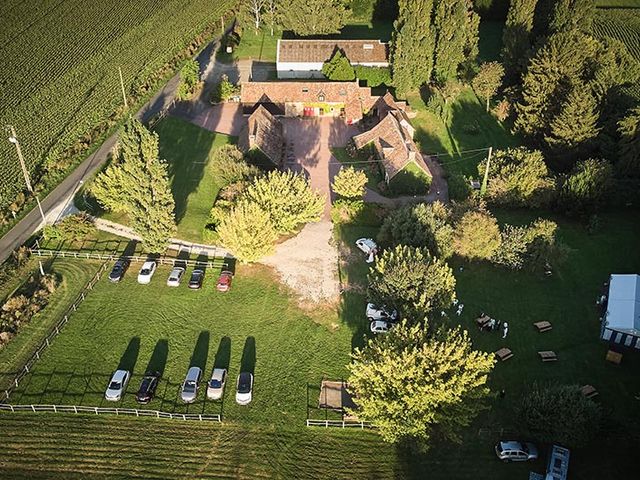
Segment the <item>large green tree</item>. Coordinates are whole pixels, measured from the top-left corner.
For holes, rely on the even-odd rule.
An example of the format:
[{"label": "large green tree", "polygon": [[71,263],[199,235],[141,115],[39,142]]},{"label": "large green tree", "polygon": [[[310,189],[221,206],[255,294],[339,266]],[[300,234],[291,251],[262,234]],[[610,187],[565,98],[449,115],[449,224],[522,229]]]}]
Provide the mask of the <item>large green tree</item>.
[{"label": "large green tree", "polygon": [[440,329],[433,333],[424,325],[410,326],[405,321],[385,335],[369,341],[364,348],[355,350],[352,356],[353,361],[350,365],[349,387],[354,394],[355,408],[352,413],[360,419],[374,424],[385,441],[392,443],[407,441],[413,442],[421,450],[427,450],[431,439],[436,435],[454,441],[459,441],[462,428],[468,426],[478,413],[485,408],[485,400],[489,392],[486,382],[495,362],[492,354],[474,350],[467,332],[458,328],[452,330]]},{"label": "large green tree", "polygon": [[503,33],[503,46],[501,54],[503,63],[507,74],[507,81],[511,84],[516,82],[522,72],[525,68],[527,59],[533,42],[532,33],[535,11],[538,0],[511,0]]},{"label": "large green tree", "polygon": [[435,33],[431,24],[433,0],[399,0],[399,16],[394,24],[395,30],[393,35],[391,52],[393,83],[400,93],[404,94],[419,87],[423,84],[429,82],[432,74],[435,43]]},{"label": "large green tree", "polygon": [[478,52],[478,41],[479,17],[473,10],[473,4],[471,0],[435,0],[435,5],[433,17],[433,25],[436,35],[436,39],[434,59],[434,77],[437,82],[442,83],[457,77],[459,67],[466,61],[474,61]]},{"label": "large green tree", "polygon": [[281,234],[293,233],[300,224],[318,221],[324,210],[325,198],[312,190],[307,179],[301,175],[289,171],[285,172],[274,170],[265,175],[254,180],[241,195],[242,200],[255,203],[268,213],[272,223],[277,232]]},{"label": "large green tree", "polygon": [[335,33],[339,33],[340,29],[344,26],[350,15],[350,11],[347,9],[345,0],[289,0],[278,3],[277,8],[278,17],[283,28],[292,31],[301,36],[318,35]]},{"label": "large green tree", "polygon": [[504,68],[499,62],[487,62],[481,64],[477,73],[472,82],[473,89],[478,97],[485,99],[486,103],[486,111],[489,112],[490,104],[491,99],[495,96],[502,83],[502,81],[504,74]]},{"label": "large green tree", "polygon": [[365,193],[366,185],[368,180],[365,172],[361,170],[357,170],[351,166],[350,167],[342,168],[334,178],[334,180],[331,186],[334,192],[341,197],[349,199],[362,199]]},{"label": "large green tree", "polygon": [[560,194],[560,199],[561,205],[567,212],[575,214],[589,213],[596,209],[606,201],[612,187],[613,170],[611,164],[604,160],[598,159],[589,159],[582,162],[578,162],[571,173],[566,179],[562,186]]},{"label": "large green tree", "polygon": [[618,132],[620,136],[619,147],[619,158],[616,167],[617,171],[622,175],[632,177],[640,177],[640,106],[629,112],[623,119],[618,122]]},{"label": "large green tree", "polygon": [[592,25],[596,10],[596,6],[594,0],[557,0],[554,5],[550,18],[548,29],[550,33],[575,29],[579,29],[586,33],[590,33],[592,29]]},{"label": "large green tree", "polygon": [[351,81],[355,79],[355,74],[354,69],[351,65],[349,60],[343,52],[342,50],[338,49],[328,61],[323,64],[322,71],[323,74],[327,79],[337,81]]},{"label": "large green tree", "polygon": [[439,202],[431,204],[406,205],[393,211],[385,217],[383,224],[378,235],[378,241],[383,245],[405,245],[417,247],[425,247],[437,257],[444,259],[449,258],[453,253],[453,228],[450,222],[450,211],[445,205]]},{"label": "large green tree", "polygon": [[500,230],[496,218],[487,212],[471,210],[465,213],[460,220],[456,227],[454,243],[456,252],[461,256],[471,259],[486,260],[490,260],[498,250],[500,248],[501,238]]},{"label": "large green tree", "polygon": [[385,250],[377,259],[368,276],[370,297],[377,304],[392,306],[398,309],[405,317],[415,321],[421,321],[431,312],[450,306],[455,297],[455,289],[456,281],[451,269],[444,261],[434,258],[426,248],[418,248],[403,245],[399,245],[392,249]]},{"label": "large green tree", "polygon": [[[549,172],[542,153],[538,150],[530,150],[524,147],[518,147],[509,149],[496,151],[489,164],[489,173],[487,189],[487,196],[489,201],[496,204],[518,207],[529,207],[536,208],[548,204],[553,198],[555,183]],[[483,175],[486,170],[486,161],[482,161],[478,168],[479,175]]]},{"label": "large green tree", "polygon": [[97,177],[92,187],[92,192],[103,207],[109,210],[126,213],[129,217],[136,233],[140,235],[147,250],[156,253],[164,251],[170,238],[177,232],[174,213],[175,205],[169,182],[166,162],[159,158],[157,134],[150,132],[137,120],[133,119],[126,124],[121,133],[115,158],[106,170]]}]

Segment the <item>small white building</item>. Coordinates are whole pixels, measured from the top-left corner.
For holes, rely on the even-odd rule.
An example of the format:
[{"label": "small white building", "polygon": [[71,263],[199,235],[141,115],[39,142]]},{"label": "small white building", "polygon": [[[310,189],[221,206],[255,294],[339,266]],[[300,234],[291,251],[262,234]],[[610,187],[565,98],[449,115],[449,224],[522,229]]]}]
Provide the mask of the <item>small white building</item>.
[{"label": "small white building", "polygon": [[322,71],[323,63],[331,59],[336,50],[342,50],[353,66],[358,65],[374,67],[389,67],[389,45],[378,40],[287,40],[279,39],[277,49],[277,73],[278,79],[289,79],[324,78]]},{"label": "small white building", "polygon": [[603,319],[601,338],[612,343],[640,350],[640,275],[634,274],[614,274],[610,276],[609,293],[607,301],[606,313]]}]

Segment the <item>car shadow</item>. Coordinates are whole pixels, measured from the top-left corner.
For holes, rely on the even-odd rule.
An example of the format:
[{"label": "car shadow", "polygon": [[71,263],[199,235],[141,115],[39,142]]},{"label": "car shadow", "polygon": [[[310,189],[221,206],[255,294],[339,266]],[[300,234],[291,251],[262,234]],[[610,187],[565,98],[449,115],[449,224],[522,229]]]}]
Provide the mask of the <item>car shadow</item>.
[{"label": "car shadow", "polygon": [[200,368],[204,372],[208,358],[209,345],[210,341],[210,331],[202,331],[199,335],[194,349],[191,357],[189,367],[195,366]]},{"label": "car shadow", "polygon": [[213,368],[220,368],[229,369],[231,352],[231,340],[229,336],[224,336],[220,341],[215,357],[214,362]]},{"label": "car shadow", "polygon": [[248,336],[245,341],[241,362],[241,372],[248,372],[254,374],[255,370],[256,358],[256,344],[254,336]]}]

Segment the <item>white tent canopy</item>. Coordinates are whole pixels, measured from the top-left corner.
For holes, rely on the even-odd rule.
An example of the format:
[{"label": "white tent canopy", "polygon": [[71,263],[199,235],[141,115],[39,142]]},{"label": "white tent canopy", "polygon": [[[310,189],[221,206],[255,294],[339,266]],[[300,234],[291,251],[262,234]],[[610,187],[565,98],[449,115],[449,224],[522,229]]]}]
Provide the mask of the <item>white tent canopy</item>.
[{"label": "white tent canopy", "polygon": [[607,311],[604,320],[602,338],[611,341],[640,349],[640,275],[632,274],[613,274],[610,278],[609,292],[607,306]]}]

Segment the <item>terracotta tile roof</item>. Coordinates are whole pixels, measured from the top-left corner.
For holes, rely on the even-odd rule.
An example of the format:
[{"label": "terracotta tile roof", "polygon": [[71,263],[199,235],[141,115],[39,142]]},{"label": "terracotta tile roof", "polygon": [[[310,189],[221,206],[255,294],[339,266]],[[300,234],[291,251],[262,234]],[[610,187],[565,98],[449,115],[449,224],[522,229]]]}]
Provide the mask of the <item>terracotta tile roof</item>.
[{"label": "terracotta tile roof", "polygon": [[323,63],[331,58],[336,49],[341,49],[345,53],[351,64],[372,63],[388,63],[389,49],[387,43],[384,43],[379,40],[279,40],[278,45],[278,62],[313,63]]},{"label": "terracotta tile roof", "polygon": [[390,110],[378,124],[368,131],[353,137],[356,148],[360,149],[368,144],[373,144],[387,174],[387,179],[390,180],[413,160],[431,177],[431,173],[413,139],[414,130],[403,110]]},{"label": "terracotta tile roof", "polygon": [[247,124],[243,127],[238,140],[238,145],[241,150],[245,152],[257,147],[266,156],[277,166],[282,166],[284,143],[285,145],[282,123],[270,113],[263,106],[259,106],[247,119]]},{"label": "terracotta tile roof", "polygon": [[360,87],[357,81],[352,82],[308,81],[276,81],[272,82],[245,82],[241,84],[241,101],[246,110],[251,111],[256,104],[262,104],[273,113],[284,114],[284,103],[337,103],[344,104],[346,119],[360,120],[363,114],[374,101],[376,97],[372,97],[370,88]]}]

